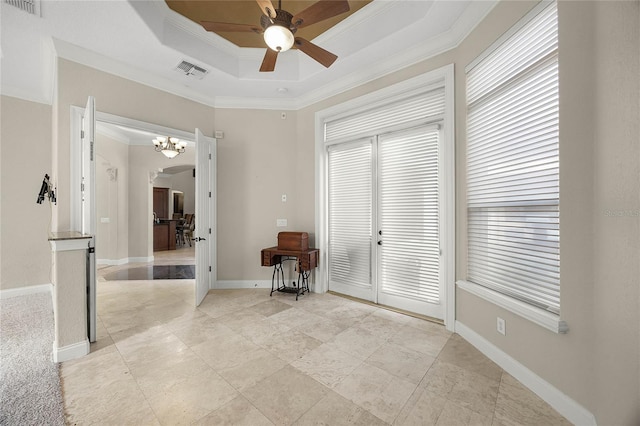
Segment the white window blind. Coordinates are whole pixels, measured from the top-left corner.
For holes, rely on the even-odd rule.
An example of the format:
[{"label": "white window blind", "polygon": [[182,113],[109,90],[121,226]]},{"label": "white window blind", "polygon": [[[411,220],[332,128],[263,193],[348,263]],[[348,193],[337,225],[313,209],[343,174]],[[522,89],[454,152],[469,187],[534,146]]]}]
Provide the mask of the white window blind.
[{"label": "white window blind", "polygon": [[380,137],[379,150],[380,164],[379,168],[380,196],[379,215],[382,245],[382,254],[380,258],[381,290],[385,294],[397,295],[425,302],[440,303],[440,273],[439,184],[439,129],[435,126],[428,128],[422,126],[411,130],[391,133]]},{"label": "white window blind", "polygon": [[440,87],[391,101],[384,105],[377,105],[369,109],[357,112],[346,117],[338,117],[333,119],[325,124],[325,142],[332,143],[338,141],[351,140],[380,134],[393,128],[407,128],[413,123],[424,123],[425,119],[433,121],[442,117],[444,113],[444,87]]},{"label": "white window blind", "polygon": [[467,139],[468,265],[468,280],[556,314],[560,311],[559,151],[558,72],[557,39],[557,7],[551,2],[467,71]]},{"label": "white window blind", "polygon": [[329,171],[328,175],[329,205],[329,282],[365,288],[371,288],[372,201],[372,141],[365,142],[345,144],[330,147],[328,154]]}]

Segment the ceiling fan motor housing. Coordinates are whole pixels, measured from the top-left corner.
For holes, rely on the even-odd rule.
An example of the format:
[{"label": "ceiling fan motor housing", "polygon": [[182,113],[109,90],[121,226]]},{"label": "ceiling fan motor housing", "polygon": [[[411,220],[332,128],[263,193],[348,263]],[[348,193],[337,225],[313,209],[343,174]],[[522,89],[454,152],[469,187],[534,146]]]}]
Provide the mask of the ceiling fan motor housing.
[{"label": "ceiling fan motor housing", "polygon": [[293,14],[281,9],[276,9],[276,18],[271,18],[263,14],[260,22],[263,29],[265,29],[272,25],[279,25],[283,27],[288,28],[294,35],[297,29],[292,23]]}]

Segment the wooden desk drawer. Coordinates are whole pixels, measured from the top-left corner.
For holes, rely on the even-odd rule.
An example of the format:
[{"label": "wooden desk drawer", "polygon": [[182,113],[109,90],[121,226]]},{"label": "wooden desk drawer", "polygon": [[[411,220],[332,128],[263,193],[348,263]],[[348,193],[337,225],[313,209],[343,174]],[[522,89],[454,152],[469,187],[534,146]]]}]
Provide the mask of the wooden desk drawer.
[{"label": "wooden desk drawer", "polygon": [[276,264],[280,263],[280,258],[282,258],[278,255],[274,255],[273,252],[266,250],[262,250],[261,255],[261,266],[272,266]]},{"label": "wooden desk drawer", "polygon": [[309,271],[317,267],[318,261],[318,251],[312,251],[303,255],[298,259],[298,263],[299,269],[305,271]]}]

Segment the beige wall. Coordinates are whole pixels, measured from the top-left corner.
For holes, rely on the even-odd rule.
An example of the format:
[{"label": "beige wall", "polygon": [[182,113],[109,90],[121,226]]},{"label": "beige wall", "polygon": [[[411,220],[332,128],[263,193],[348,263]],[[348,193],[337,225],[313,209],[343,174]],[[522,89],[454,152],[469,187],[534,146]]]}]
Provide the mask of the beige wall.
[{"label": "beige wall", "polygon": [[[129,157],[127,144],[104,135],[96,134],[96,213],[97,228],[95,244],[96,248],[96,259],[113,261],[126,260],[128,256],[128,226],[129,220],[128,216],[129,210],[128,193]],[[102,223],[102,218],[107,218],[110,222]],[[116,173],[110,173],[108,169],[116,169]]]},{"label": "beige wall", "polygon": [[55,332],[54,350],[63,348],[85,342],[87,335],[86,308],[87,299],[86,292],[86,250],[81,250],[56,251],[50,254],[53,266],[52,270]]},{"label": "beige wall", "polygon": [[[300,227],[296,220],[308,199],[300,197],[297,191],[298,169],[296,153],[298,145],[302,143],[296,136],[296,113],[289,111],[285,120],[281,119],[281,111],[261,110],[216,109],[215,129],[224,131],[224,139],[218,140],[218,181],[217,215],[218,235],[218,280],[270,280],[270,271],[260,266],[260,250],[277,244],[278,231],[292,230],[312,232],[313,226]],[[288,228],[276,228],[277,218],[288,219]],[[287,194],[287,202],[283,203],[280,197]]]},{"label": "beige wall", "polygon": [[595,21],[595,63],[593,173],[593,308],[595,343],[593,353],[596,369],[594,384],[596,405],[594,411],[601,424],[640,424],[640,137],[640,1],[610,3],[598,2],[591,4]]},{"label": "beige wall", "polygon": [[[183,204],[184,214],[195,214],[195,180],[192,169],[187,171],[172,175],[171,180],[172,190],[183,192],[184,196]],[[170,202],[171,204],[171,209],[173,209],[173,198]]]},{"label": "beige wall", "polygon": [[4,290],[50,283],[51,253],[47,239],[51,215],[51,209],[47,198],[43,204],[37,204],[36,200],[45,173],[53,177],[51,169],[51,106],[18,99],[2,95],[0,102],[1,119],[0,132],[1,149],[0,184],[1,203],[0,210],[0,289]]}]

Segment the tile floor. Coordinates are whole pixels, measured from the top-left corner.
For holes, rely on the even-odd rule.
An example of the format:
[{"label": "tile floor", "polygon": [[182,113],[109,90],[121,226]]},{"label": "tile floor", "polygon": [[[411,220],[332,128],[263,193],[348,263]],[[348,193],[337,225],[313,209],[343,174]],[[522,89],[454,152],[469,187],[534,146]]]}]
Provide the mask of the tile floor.
[{"label": "tile floor", "polygon": [[442,326],[328,294],[308,294],[296,301],[292,294],[270,295],[265,289],[211,291],[200,307],[193,308],[193,280],[129,281],[104,281],[104,274],[122,267],[101,268],[98,286],[99,337],[87,357],[63,363],[61,369],[67,424],[244,425],[464,425],[559,425],[570,424],[553,409],[457,335],[448,333]]}]

